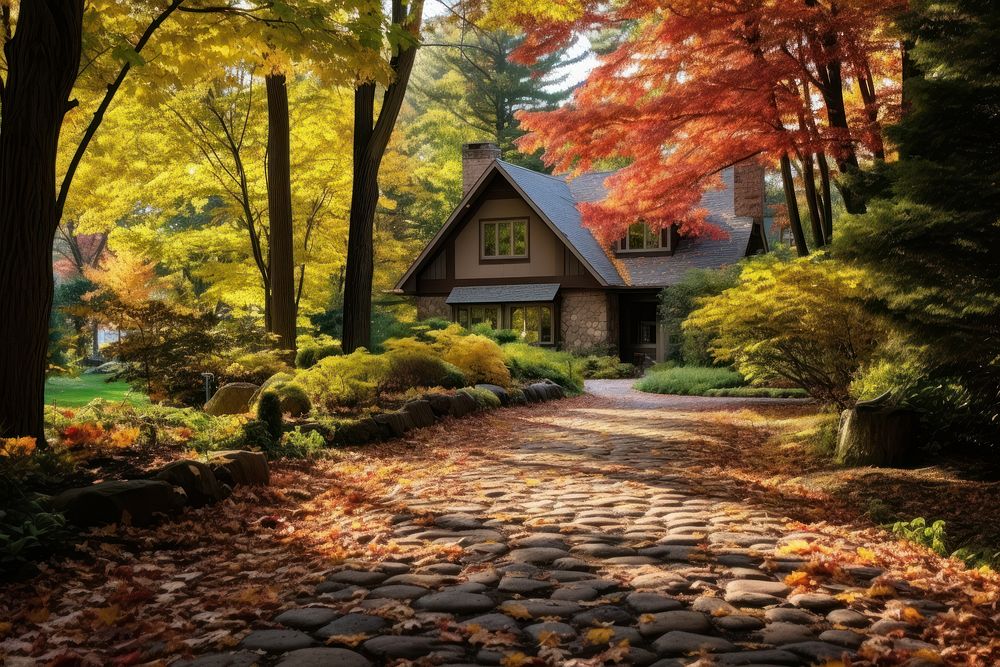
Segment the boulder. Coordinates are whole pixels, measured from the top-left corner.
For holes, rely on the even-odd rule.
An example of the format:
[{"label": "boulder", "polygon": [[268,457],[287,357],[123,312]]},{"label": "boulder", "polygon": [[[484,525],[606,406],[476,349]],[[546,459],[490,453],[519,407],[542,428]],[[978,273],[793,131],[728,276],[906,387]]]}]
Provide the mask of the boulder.
[{"label": "boulder", "polygon": [[402,407],[402,411],[406,412],[410,417],[417,428],[424,427],[433,425],[436,420],[435,412],[428,401],[424,400],[415,400],[407,403]]},{"label": "boulder", "polygon": [[442,418],[451,415],[452,397],[449,395],[437,393],[433,394],[427,394],[423,397],[429,404],[434,413],[437,418]]},{"label": "boulder", "polygon": [[185,491],[163,480],[130,480],[125,481],[110,481],[68,490],[55,497],[52,501],[53,508],[63,513],[69,521],[80,526],[94,526],[127,521],[133,525],[149,525],[157,515],[172,513],[182,508],[186,502]]},{"label": "boulder", "polygon": [[193,507],[199,507],[217,502],[227,497],[229,493],[217,479],[212,469],[204,463],[192,460],[173,461],[165,466],[156,474],[155,479],[167,482],[174,486],[184,489],[189,504]]},{"label": "boulder", "polygon": [[539,391],[539,389],[534,385],[530,385],[523,388],[522,391],[528,403],[535,403],[543,401],[547,399],[547,393]]},{"label": "boulder", "polygon": [[371,418],[378,424],[384,437],[388,438],[395,437],[399,437],[416,427],[413,420],[407,412],[402,411],[377,414]]},{"label": "boulder", "polygon": [[509,406],[511,402],[510,396],[505,388],[497,385],[483,383],[475,385],[475,388],[488,391],[494,394],[500,401],[502,406]]},{"label": "boulder", "polygon": [[527,389],[532,389],[545,400],[553,400],[560,399],[565,397],[565,392],[561,386],[551,381],[532,383]]},{"label": "boulder", "polygon": [[340,444],[363,444],[382,439],[382,429],[372,418],[364,418],[337,427],[334,436],[335,443]]},{"label": "boulder", "polygon": [[461,417],[474,412],[479,408],[475,399],[466,393],[460,392],[451,398],[451,415],[457,417]]},{"label": "boulder", "polygon": [[552,395],[551,389],[552,385],[540,382],[529,385],[528,389],[532,389],[540,398],[540,400],[545,401],[550,400],[556,397]]},{"label": "boulder", "polygon": [[547,381],[549,396],[553,400],[561,399],[566,397],[565,389],[560,385],[554,382]]},{"label": "boulder", "polygon": [[230,383],[220,387],[204,407],[205,412],[213,416],[243,414],[249,412],[252,400],[259,387],[251,383]]},{"label": "boulder", "polygon": [[269,469],[266,457],[263,453],[237,450],[215,452],[209,456],[209,464],[218,481],[229,486],[241,485],[260,486],[265,486],[269,484]]}]

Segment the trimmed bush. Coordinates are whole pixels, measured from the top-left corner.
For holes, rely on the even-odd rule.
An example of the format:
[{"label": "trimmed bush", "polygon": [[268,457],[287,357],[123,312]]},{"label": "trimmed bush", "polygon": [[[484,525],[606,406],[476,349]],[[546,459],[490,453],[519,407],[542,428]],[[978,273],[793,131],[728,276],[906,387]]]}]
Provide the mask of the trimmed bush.
[{"label": "trimmed bush", "polygon": [[281,439],[283,432],[283,419],[281,407],[281,400],[277,392],[273,390],[268,390],[263,392],[258,403],[257,410],[257,414],[258,420],[266,424],[272,443],[278,443]]},{"label": "trimmed bush", "polygon": [[472,333],[484,336],[489,338],[500,345],[516,342],[520,340],[520,336],[518,332],[510,329],[494,329],[485,323],[474,325],[470,330]]},{"label": "trimmed bush", "polygon": [[259,385],[274,375],[287,372],[291,370],[283,357],[283,353],[275,350],[265,350],[243,354],[230,361],[218,375],[227,378],[231,381],[248,382]]},{"label": "trimmed bush", "polygon": [[580,393],[583,387],[582,363],[570,353],[522,343],[511,343],[503,346],[504,359],[512,377],[523,384],[547,379],[560,385],[568,392],[573,394]]},{"label": "trimmed bush", "polygon": [[339,342],[326,344],[302,348],[298,350],[295,361],[296,368],[307,369],[315,365],[318,361],[328,357],[343,354],[342,348]]},{"label": "trimmed bush", "polygon": [[345,408],[353,408],[371,405],[376,399],[379,387],[386,377],[388,362],[386,355],[372,355],[362,347],[349,355],[327,357],[317,362],[313,367],[298,374],[296,380],[304,389],[314,404],[332,413]]},{"label": "trimmed bush", "polygon": [[705,367],[683,366],[650,372],[633,386],[640,391],[652,393],[688,395],[706,395],[706,391],[726,388],[741,387],[746,383],[740,374],[730,369]]},{"label": "trimmed bush", "polygon": [[511,375],[504,361],[504,356],[500,347],[491,339],[475,334],[463,336],[449,328],[437,333],[438,342],[441,346],[443,359],[460,369],[470,383],[486,383],[507,386],[511,385]]},{"label": "trimmed bush", "polygon": [[267,452],[274,444],[269,426],[267,423],[258,419],[254,419],[246,422],[243,426],[241,441],[241,446],[252,448]]},{"label": "trimmed bush", "polygon": [[273,458],[314,458],[325,448],[326,442],[322,434],[315,430],[303,431],[299,426],[293,430],[285,433],[271,453]]},{"label": "trimmed bush", "polygon": [[304,388],[300,385],[295,383],[287,383],[278,387],[275,392],[279,395],[281,412],[289,414],[293,417],[301,417],[308,414],[312,408],[312,404],[310,399]]},{"label": "trimmed bush", "polygon": [[387,351],[397,353],[405,351],[418,352],[427,356],[436,356],[460,370],[467,384],[486,383],[509,387],[511,379],[509,371],[504,363],[502,350],[492,339],[476,334],[469,334],[456,323],[444,329],[430,330],[419,338],[414,337],[388,340],[384,343]]},{"label": "trimmed bush", "polygon": [[621,362],[617,356],[608,356],[590,355],[583,358],[581,362],[581,372],[583,377],[587,379],[622,379],[636,376],[636,368],[632,363]]},{"label": "trimmed bush", "polygon": [[256,405],[260,400],[263,393],[270,390],[278,394],[280,400],[281,412],[289,414],[293,417],[300,417],[309,413],[312,408],[312,404],[307,393],[301,385],[294,382],[294,375],[287,373],[278,373],[264,382],[253,398],[252,406]]},{"label": "trimmed bush", "polygon": [[467,385],[465,377],[461,370],[432,353],[413,349],[402,349],[387,352],[388,370],[382,385],[382,390],[401,391],[417,387],[431,387],[458,388]]}]

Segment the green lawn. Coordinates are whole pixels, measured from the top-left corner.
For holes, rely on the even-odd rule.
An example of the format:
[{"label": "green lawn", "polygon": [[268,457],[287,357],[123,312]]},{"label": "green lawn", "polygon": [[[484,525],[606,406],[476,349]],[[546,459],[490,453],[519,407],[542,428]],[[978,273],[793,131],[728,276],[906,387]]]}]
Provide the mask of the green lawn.
[{"label": "green lawn", "polygon": [[119,381],[106,383],[108,376],[104,374],[87,374],[76,377],[55,377],[49,378],[46,384],[45,397],[46,403],[66,407],[77,407],[85,405],[95,398],[116,402],[126,401],[132,404],[143,404],[148,403],[148,398],[144,394],[133,391],[127,383]]}]

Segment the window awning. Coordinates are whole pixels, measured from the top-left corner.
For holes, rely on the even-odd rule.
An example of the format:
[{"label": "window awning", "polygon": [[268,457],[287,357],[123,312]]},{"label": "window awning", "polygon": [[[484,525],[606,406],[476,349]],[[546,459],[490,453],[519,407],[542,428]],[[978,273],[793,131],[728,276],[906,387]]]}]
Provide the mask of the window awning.
[{"label": "window awning", "polygon": [[560,284],[524,284],[520,285],[510,285],[457,287],[453,288],[445,302],[450,305],[465,304],[508,303],[537,302],[550,302],[554,300],[559,289]]}]

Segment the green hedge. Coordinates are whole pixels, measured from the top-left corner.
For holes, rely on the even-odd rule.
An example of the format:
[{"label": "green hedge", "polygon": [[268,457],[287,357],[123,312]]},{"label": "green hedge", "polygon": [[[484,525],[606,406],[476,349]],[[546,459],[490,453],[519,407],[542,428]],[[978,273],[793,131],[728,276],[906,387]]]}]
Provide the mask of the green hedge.
[{"label": "green hedge", "polygon": [[652,371],[635,383],[634,387],[640,391],[652,393],[688,395],[704,395],[711,390],[738,388],[744,386],[745,382],[740,374],[730,369],[692,366],[681,366]]}]

